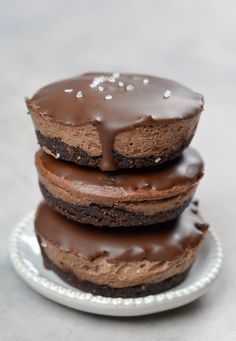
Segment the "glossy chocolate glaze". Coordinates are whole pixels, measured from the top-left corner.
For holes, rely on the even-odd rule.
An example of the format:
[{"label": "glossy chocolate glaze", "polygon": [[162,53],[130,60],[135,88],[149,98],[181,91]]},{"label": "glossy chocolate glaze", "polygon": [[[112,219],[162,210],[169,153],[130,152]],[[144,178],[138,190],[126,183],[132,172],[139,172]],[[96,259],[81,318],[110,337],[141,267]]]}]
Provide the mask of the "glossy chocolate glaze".
[{"label": "glossy chocolate glaze", "polygon": [[183,119],[189,116],[199,113],[203,110],[203,97],[199,94],[180,84],[171,80],[145,75],[125,74],[117,75],[97,73],[88,73],[76,77],[60,81],[49,85],[41,89],[30,99],[26,100],[28,108],[39,113],[48,119],[68,125],[83,125],[87,123],[95,124],[98,130],[102,145],[103,152],[100,167],[103,170],[114,170],[114,165],[112,154],[115,136],[121,131],[127,130],[139,125],[151,125],[163,120],[170,120]]},{"label": "glossy chocolate glaze", "polygon": [[132,191],[144,189],[161,190],[167,190],[177,186],[196,182],[203,176],[203,160],[197,151],[192,148],[189,148],[185,150],[180,158],[168,164],[162,165],[157,168],[125,171],[119,171],[110,173],[103,172],[97,169],[87,168],[80,166],[54,158],[45,153],[41,150],[36,153],[36,163],[41,162],[44,168],[51,173],[62,179],[72,182],[76,186],[80,186],[81,184],[89,186],[102,186],[117,187]]},{"label": "glossy chocolate glaze", "polygon": [[43,202],[39,207],[36,215],[35,224],[36,233],[66,252],[71,252],[83,257],[90,259],[101,256],[106,256],[108,261],[140,261],[146,259],[150,261],[170,261],[182,256],[187,249],[191,249],[198,246],[202,239],[204,232],[208,227],[197,213],[197,206],[194,204],[186,209],[182,215],[176,220],[143,229],[127,230],[109,230],[99,229],[73,222],[56,213]]}]

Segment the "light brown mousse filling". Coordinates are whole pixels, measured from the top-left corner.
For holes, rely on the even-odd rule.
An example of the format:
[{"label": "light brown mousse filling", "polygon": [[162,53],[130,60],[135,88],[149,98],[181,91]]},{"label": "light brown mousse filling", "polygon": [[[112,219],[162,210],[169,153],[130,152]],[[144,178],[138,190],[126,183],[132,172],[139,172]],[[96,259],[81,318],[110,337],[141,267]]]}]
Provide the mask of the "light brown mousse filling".
[{"label": "light brown mousse filling", "polygon": [[40,176],[40,181],[46,188],[54,197],[70,203],[85,206],[92,204],[90,203],[103,204],[104,206],[104,203],[108,206],[119,209],[123,209],[127,211],[139,214],[150,215],[157,214],[161,212],[174,209],[180,207],[185,201],[190,200],[193,196],[196,189],[196,186],[190,189],[185,192],[169,198],[164,199],[152,200],[148,200],[137,202],[125,202],[125,203],[117,201],[117,203],[114,197],[113,201],[102,198],[97,199],[95,197],[88,200],[82,193],[75,190],[66,190],[66,189],[50,183],[47,179]]},{"label": "light brown mousse filling", "polygon": [[[139,126],[126,131],[122,131],[116,135],[113,149],[120,155],[131,158],[139,158],[153,156],[158,158],[171,153],[177,152],[180,148],[188,143],[194,134],[200,117],[200,113],[196,114],[186,118],[166,121],[159,121],[148,126]],[[62,123],[51,120],[32,110],[29,110],[36,130],[46,137],[54,138],[58,138],[67,145],[81,149],[87,153],[90,157],[97,157],[102,155],[102,147],[98,132],[98,131],[94,125],[89,123],[79,126],[66,125]]]},{"label": "light brown mousse filling", "polygon": [[44,252],[53,263],[63,271],[70,271],[80,280],[88,281],[100,285],[106,285],[115,288],[120,288],[144,284],[157,283],[161,282],[168,278],[186,271],[193,263],[197,254],[200,245],[192,249],[187,249],[183,255],[172,261],[155,261],[151,262],[147,260],[132,262],[118,261],[120,262],[108,262],[105,256],[90,260],[79,255],[67,252],[54,245],[41,236],[39,236],[44,249]]}]

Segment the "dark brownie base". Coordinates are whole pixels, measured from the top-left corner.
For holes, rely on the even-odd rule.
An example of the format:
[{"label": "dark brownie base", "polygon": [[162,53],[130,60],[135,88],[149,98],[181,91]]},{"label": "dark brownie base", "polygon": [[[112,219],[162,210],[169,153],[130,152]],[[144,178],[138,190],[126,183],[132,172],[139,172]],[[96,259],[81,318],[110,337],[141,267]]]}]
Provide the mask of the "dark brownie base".
[{"label": "dark brownie base", "polygon": [[179,207],[158,213],[159,214],[149,215],[139,214],[122,209],[99,205],[97,204],[91,204],[87,206],[82,206],[75,204],[63,201],[64,200],[55,197],[50,193],[42,183],[39,183],[40,188],[43,195],[45,199],[49,206],[59,213],[71,220],[84,224],[99,226],[117,227],[142,226],[146,226],[164,222],[172,220],[178,217],[189,204],[191,200],[191,198],[188,200],[183,202]]},{"label": "dark brownie base", "polygon": [[41,249],[45,268],[51,270],[57,274],[63,281],[74,287],[83,291],[91,293],[94,295],[99,295],[107,297],[114,297],[129,298],[142,297],[157,294],[170,289],[176,286],[182,282],[186,277],[190,269],[184,272],[171,277],[161,282],[157,283],[149,284],[145,284],[134,286],[122,288],[115,288],[104,285],[100,285],[90,282],[81,280],[77,278],[73,272],[61,269],[52,262],[47,256],[42,248]]},{"label": "dark brownie base", "polygon": [[[60,159],[78,164],[78,165],[94,167],[99,167],[101,157],[93,157],[89,156],[86,152],[79,148],[76,148],[66,144],[58,138],[53,138],[44,136],[38,131],[36,131],[37,138],[39,143],[41,147],[45,146],[55,155],[60,154]],[[128,158],[119,154],[115,151],[113,151],[113,159],[117,169],[138,168],[151,167],[156,166],[175,159],[179,157],[185,149],[190,145],[191,139],[181,147],[177,152],[167,154],[163,157],[161,159],[157,164],[155,161],[156,157],[152,156],[140,158]]]}]

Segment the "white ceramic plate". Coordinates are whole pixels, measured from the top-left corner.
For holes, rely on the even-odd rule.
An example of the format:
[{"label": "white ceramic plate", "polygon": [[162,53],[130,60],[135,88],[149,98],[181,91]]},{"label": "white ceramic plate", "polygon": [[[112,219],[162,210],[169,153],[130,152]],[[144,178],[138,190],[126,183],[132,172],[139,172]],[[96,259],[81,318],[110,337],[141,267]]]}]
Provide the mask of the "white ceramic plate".
[{"label": "white ceramic plate", "polygon": [[217,276],[222,265],[222,250],[219,239],[214,231],[211,228],[207,237],[190,272],[185,280],[179,285],[172,289],[161,294],[148,296],[141,298],[132,298],[128,299],[118,298],[108,298],[100,296],[96,296],[71,287],[65,283],[51,271],[46,270],[43,266],[40,250],[34,231],[33,223],[35,212],[30,212],[14,229],[10,238],[9,251],[11,260],[14,267],[18,274],[36,291],[52,300],[69,307],[79,310],[97,314],[115,316],[135,316],[149,314],[171,309],[184,305],[198,298],[206,292],[209,286],[213,283]]}]

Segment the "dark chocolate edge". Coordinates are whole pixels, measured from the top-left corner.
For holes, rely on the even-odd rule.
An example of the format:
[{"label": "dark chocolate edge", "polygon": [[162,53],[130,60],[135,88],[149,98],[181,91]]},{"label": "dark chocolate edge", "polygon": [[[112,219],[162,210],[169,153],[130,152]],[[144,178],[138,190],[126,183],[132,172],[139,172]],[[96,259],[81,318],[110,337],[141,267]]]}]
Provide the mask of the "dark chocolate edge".
[{"label": "dark chocolate edge", "polygon": [[[72,162],[79,165],[99,168],[101,157],[93,157],[89,156],[86,152],[79,148],[71,146],[65,143],[59,138],[54,138],[43,135],[40,131],[36,130],[36,133],[39,144],[42,147],[46,147],[55,155],[60,155],[59,158],[66,161]],[[191,141],[193,136],[178,150],[173,153],[167,154],[157,163],[155,162],[156,158],[153,156],[137,158],[128,158],[119,154],[113,150],[113,159],[117,169],[140,168],[151,167],[160,165],[164,163],[178,158],[182,153],[189,145]]]},{"label": "dark chocolate edge", "polygon": [[158,213],[159,214],[149,215],[139,214],[132,212],[127,211],[123,209],[111,207],[95,204],[93,203],[87,206],[84,206],[66,202],[64,200],[54,197],[43,184],[39,182],[39,185],[43,196],[50,207],[56,211],[69,219],[83,224],[87,224],[97,226],[119,227],[140,226],[147,226],[165,222],[171,220],[176,219],[184,210],[188,206],[191,201],[191,198],[183,202],[179,207]]},{"label": "dark chocolate edge", "polygon": [[[42,247],[40,245],[43,258],[44,265],[46,269],[51,270],[59,276],[63,281],[72,286],[83,291],[91,293],[94,295],[101,295],[101,296],[117,298],[117,297],[124,298],[130,298],[141,297],[158,294],[162,292],[170,289],[176,286],[182,282],[186,277],[191,267],[184,272],[173,276],[165,280],[158,283],[144,284],[135,286],[120,288],[116,288],[110,287],[106,285],[101,285],[87,281],[81,280],[76,276],[73,272],[61,269],[52,262],[45,253]],[[38,236],[39,244],[41,239]]]}]

